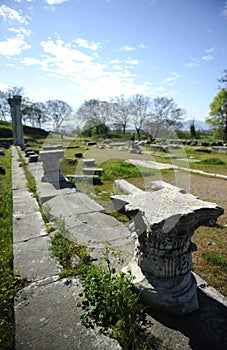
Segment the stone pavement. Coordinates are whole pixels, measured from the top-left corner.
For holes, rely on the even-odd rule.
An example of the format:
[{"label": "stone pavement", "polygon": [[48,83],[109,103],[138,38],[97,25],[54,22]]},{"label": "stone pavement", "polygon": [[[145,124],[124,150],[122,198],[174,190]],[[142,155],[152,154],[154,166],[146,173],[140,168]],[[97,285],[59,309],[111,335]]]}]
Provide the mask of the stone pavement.
[{"label": "stone pavement", "polygon": [[[72,349],[91,350],[120,349],[119,345],[114,341],[97,333],[95,329],[86,329],[80,322],[81,309],[76,306],[81,288],[78,279],[59,279],[60,266],[50,257],[49,246],[49,238],[40,214],[38,206],[35,200],[27,190],[23,168],[19,166],[16,148],[12,146],[12,166],[14,211],[13,218],[14,231],[13,235],[14,243],[14,269],[19,271],[20,275],[28,279],[29,285],[20,291],[15,298],[16,350],[32,349],[37,350]],[[39,194],[42,201],[50,206],[50,215],[58,217],[62,215],[73,239],[87,244],[93,254],[98,256],[102,248],[107,245],[123,252],[124,259],[126,265],[131,259],[134,252],[134,242],[127,228],[112,217],[106,214],[102,206],[74,189],[58,189],[47,183],[41,182],[43,172],[41,162],[29,164],[29,169],[35,177]],[[157,312],[148,307],[148,318],[151,323],[151,332],[162,339],[169,349],[222,350],[227,348],[227,300],[197,276],[200,310],[183,317],[171,316],[165,313]]]}]

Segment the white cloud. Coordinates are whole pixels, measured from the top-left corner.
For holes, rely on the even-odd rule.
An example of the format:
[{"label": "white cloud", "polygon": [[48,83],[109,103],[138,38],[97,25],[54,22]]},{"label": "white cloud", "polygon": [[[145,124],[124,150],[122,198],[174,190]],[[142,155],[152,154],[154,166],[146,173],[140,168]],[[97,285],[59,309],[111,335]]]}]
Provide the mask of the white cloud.
[{"label": "white cloud", "polygon": [[213,56],[209,54],[210,55],[207,55],[202,57],[202,61],[209,61],[214,59],[214,57]]},{"label": "white cloud", "polygon": [[212,53],[214,50],[214,48],[210,48],[205,51],[207,53]]},{"label": "white cloud", "polygon": [[3,17],[4,20],[14,21],[18,22],[22,24],[27,24],[27,21],[25,17],[21,16],[20,12],[17,11],[5,5],[1,5],[0,8],[0,16]]},{"label": "white cloud", "polygon": [[177,80],[177,79],[183,77],[181,75],[175,72],[172,72],[171,76],[165,79],[164,82],[169,83],[170,83]]},{"label": "white cloud", "polygon": [[137,49],[135,47],[125,46],[124,46],[120,48],[119,51],[123,51],[127,52],[131,51],[135,51]]},{"label": "white cloud", "polygon": [[45,76],[50,76],[57,79],[64,79],[64,83],[67,83],[71,93],[77,96],[77,101],[82,95],[84,99],[93,98],[106,98],[116,96],[123,94],[127,96],[138,93],[147,95],[150,88],[149,82],[143,83],[136,83],[137,75],[130,71],[140,62],[129,57],[124,60],[115,59],[108,63],[103,63],[99,57],[94,57],[94,52],[87,54],[81,51],[72,43],[66,43],[59,37],[55,40],[49,39],[40,43],[43,53],[39,59],[31,57],[27,57],[22,60],[22,64],[26,66],[37,66],[41,71],[45,72]]},{"label": "white cloud", "polygon": [[23,36],[18,35],[16,38],[9,38],[4,41],[0,41],[0,54],[6,56],[13,56],[18,55],[23,51],[29,49],[31,46],[24,40]]},{"label": "white cloud", "polygon": [[166,90],[165,89],[163,86],[159,86],[159,87],[152,89],[157,92],[162,91]]},{"label": "white cloud", "polygon": [[127,52],[135,51],[139,49],[144,49],[147,47],[142,43],[141,43],[137,46],[133,47],[126,45],[118,49],[117,51],[126,52]]},{"label": "white cloud", "polygon": [[43,0],[49,5],[55,5],[60,4],[69,0]]},{"label": "white cloud", "polygon": [[15,33],[20,34],[24,36],[30,36],[32,32],[30,32],[32,31],[28,29],[23,27],[18,28],[10,27],[12,28],[8,28],[8,30]]},{"label": "white cloud", "polygon": [[55,56],[58,61],[61,60],[67,62],[71,61],[88,62],[94,60],[94,57],[89,55],[85,54],[79,50],[73,48],[71,44],[66,44],[63,40],[57,38],[56,42],[52,41],[53,40],[43,41],[40,44],[44,51],[54,56]]},{"label": "white cloud", "polygon": [[223,9],[221,13],[222,16],[226,18],[224,19],[227,19],[227,2],[225,2]]},{"label": "white cloud", "polygon": [[92,51],[96,51],[97,50],[101,47],[101,43],[100,42],[96,42],[94,41],[88,42],[88,41],[84,39],[79,38],[75,40],[75,41],[79,47],[81,47],[92,50]]},{"label": "white cloud", "polygon": [[126,64],[130,66],[134,66],[139,64],[139,61],[137,59],[133,59],[130,57],[125,58],[127,59],[121,59],[123,60],[118,59],[114,59],[110,61],[109,60],[109,64],[111,64],[115,66],[118,65],[122,64]]}]

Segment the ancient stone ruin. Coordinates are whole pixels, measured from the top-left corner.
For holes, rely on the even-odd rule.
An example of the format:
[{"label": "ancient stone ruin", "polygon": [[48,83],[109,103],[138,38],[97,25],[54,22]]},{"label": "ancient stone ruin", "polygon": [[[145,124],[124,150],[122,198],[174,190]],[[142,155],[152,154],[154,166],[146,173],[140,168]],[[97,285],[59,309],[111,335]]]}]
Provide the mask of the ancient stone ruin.
[{"label": "ancient stone ruin", "polygon": [[192,265],[192,252],[196,250],[196,245],[191,242],[191,238],[198,227],[202,225],[213,225],[224,210],[220,207],[213,203],[203,201],[192,195],[185,194],[175,188],[168,187],[152,192],[146,192],[138,191],[132,194],[126,195],[117,195],[111,197],[116,210],[125,213],[132,221],[130,229],[132,233],[136,236],[135,249],[135,253],[132,260],[124,271],[130,271],[134,279],[134,284],[141,296],[142,300],[145,304],[149,305],[156,309],[161,309],[172,314],[183,315],[199,309],[197,294],[197,287],[195,278],[191,271]]},{"label": "ancient stone ruin", "polygon": [[59,146],[51,146],[53,147],[48,147],[44,148],[44,150],[39,153],[40,157],[41,162],[42,160],[43,166],[44,174],[42,178],[42,182],[48,182],[52,184],[55,188],[74,187],[76,187],[69,181],[68,181],[60,171],[60,162],[64,157],[64,151],[63,149],[59,149]]},{"label": "ancient stone ruin", "polygon": [[13,144],[16,145],[24,145],[24,137],[22,121],[21,114],[21,108],[20,110],[21,104],[21,96],[19,95],[14,95],[13,98],[9,98],[8,101],[8,102],[10,106],[12,120],[13,138]]}]

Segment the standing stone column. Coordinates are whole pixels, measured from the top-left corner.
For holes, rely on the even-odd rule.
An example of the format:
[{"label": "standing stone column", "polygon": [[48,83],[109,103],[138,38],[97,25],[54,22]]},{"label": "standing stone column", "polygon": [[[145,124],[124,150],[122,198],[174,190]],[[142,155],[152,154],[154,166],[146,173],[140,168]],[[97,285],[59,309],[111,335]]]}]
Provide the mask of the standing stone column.
[{"label": "standing stone column", "polygon": [[141,192],[130,195],[120,195],[111,197],[116,210],[124,212],[132,221],[131,230],[136,233],[135,254],[133,259],[124,271],[130,271],[134,279],[133,282],[141,297],[144,303],[156,309],[160,309],[173,314],[182,315],[192,312],[199,308],[197,297],[197,287],[195,278],[191,271],[192,263],[192,252],[196,250],[196,245],[191,242],[191,238],[198,227],[202,225],[213,225],[217,219],[225,210],[213,203],[203,201],[194,196],[188,194],[184,194],[171,188],[165,188],[155,192]]},{"label": "standing stone column", "polygon": [[9,98],[8,101],[9,105],[10,105],[12,121],[13,137],[13,144],[16,145],[24,145],[24,137],[21,113],[21,98],[23,98],[19,95],[14,95],[13,98]]},{"label": "standing stone column", "polygon": [[59,149],[59,146],[55,147],[45,147],[45,150],[40,152],[39,155],[41,160],[43,164],[44,175],[41,180],[43,182],[47,182],[51,183],[54,187],[58,189],[67,187],[69,188],[73,188],[75,187],[72,183],[68,181],[60,171],[60,162],[64,157],[64,153],[63,149]]}]

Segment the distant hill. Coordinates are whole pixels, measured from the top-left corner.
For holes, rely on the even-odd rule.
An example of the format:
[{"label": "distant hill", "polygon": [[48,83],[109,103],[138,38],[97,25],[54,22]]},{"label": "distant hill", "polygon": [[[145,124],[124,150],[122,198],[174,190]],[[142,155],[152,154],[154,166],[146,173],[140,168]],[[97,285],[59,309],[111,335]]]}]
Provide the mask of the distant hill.
[{"label": "distant hill", "polygon": [[[195,130],[197,131],[200,130],[204,130],[206,131],[210,129],[209,125],[203,121],[198,120],[194,120]],[[183,125],[181,129],[181,130],[186,131],[190,131],[190,127],[193,121],[193,120],[188,120],[184,122],[183,121]]]}]

